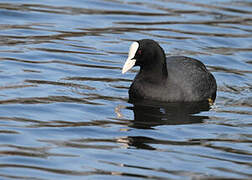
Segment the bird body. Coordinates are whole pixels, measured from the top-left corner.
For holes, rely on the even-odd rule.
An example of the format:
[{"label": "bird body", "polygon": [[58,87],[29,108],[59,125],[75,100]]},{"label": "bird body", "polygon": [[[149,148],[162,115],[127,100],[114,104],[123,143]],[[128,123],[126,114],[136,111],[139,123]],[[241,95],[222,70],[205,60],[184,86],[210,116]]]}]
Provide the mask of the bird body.
[{"label": "bird body", "polygon": [[167,102],[187,102],[208,101],[210,98],[212,102],[215,100],[217,87],[215,78],[207,69],[203,63],[195,59],[183,56],[171,56],[166,58],[163,50],[158,43],[152,40],[145,39],[136,42],[139,44],[135,46],[131,52],[135,52],[134,57],[131,56],[126,62],[123,69],[127,68],[127,61],[131,63],[130,66],[140,66],[140,70],[130,87],[129,92],[129,100],[137,100],[142,99]]}]

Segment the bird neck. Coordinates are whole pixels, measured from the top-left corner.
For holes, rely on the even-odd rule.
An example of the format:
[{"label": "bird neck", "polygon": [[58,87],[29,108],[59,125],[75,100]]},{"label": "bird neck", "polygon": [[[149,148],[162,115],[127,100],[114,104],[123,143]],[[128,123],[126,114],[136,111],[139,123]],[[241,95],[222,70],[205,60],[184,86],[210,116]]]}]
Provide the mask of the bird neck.
[{"label": "bird neck", "polygon": [[162,64],[162,62],[158,63],[155,63],[155,65],[148,66],[144,66],[140,68],[140,72],[139,73],[143,75],[143,76],[146,80],[147,81],[155,83],[159,83],[166,79],[168,75],[166,64],[166,62],[165,60]]}]

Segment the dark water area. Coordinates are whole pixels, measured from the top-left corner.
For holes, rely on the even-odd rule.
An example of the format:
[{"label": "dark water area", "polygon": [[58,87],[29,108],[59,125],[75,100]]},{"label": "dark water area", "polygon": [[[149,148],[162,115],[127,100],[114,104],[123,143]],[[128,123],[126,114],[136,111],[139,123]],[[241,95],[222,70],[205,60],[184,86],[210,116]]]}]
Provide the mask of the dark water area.
[{"label": "dark water area", "polygon": [[[19,179],[45,180],[64,179],[213,179],[252,179],[252,2],[231,0],[216,1],[210,0],[205,1],[161,0],[154,1],[140,0],[104,0],[42,1],[0,0],[0,155],[0,180]],[[167,55],[184,55],[201,60],[214,75],[218,85],[217,97],[214,106],[175,104],[128,104],[128,89],[138,69],[122,75],[121,68],[127,57],[129,47],[132,42],[144,38],[155,39],[164,48]]]}]

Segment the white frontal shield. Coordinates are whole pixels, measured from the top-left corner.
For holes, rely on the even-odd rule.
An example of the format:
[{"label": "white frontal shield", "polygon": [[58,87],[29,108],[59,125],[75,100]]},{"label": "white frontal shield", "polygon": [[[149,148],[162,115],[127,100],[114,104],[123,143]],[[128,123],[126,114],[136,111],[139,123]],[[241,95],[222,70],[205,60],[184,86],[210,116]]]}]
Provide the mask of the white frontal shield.
[{"label": "white frontal shield", "polygon": [[122,70],[122,74],[126,73],[128,71],[135,65],[136,61],[137,60],[132,58],[134,58],[139,46],[139,43],[137,42],[133,42],[130,47],[127,60],[126,61],[124,65]]}]

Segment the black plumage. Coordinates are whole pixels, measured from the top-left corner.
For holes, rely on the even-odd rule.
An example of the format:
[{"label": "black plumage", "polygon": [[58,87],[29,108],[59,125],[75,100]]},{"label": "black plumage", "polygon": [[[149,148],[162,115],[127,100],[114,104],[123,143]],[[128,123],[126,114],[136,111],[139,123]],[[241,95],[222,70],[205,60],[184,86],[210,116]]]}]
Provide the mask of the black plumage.
[{"label": "black plumage", "polygon": [[[187,102],[204,101],[215,102],[217,88],[216,81],[214,77],[207,69],[203,63],[198,60],[192,58],[181,56],[171,56],[166,58],[164,51],[156,41],[148,39],[138,40],[130,50],[129,57],[124,66],[123,73],[127,71],[134,66],[140,66],[140,69],[129,89],[129,96],[130,100],[142,99],[159,101],[172,102]],[[127,66],[131,63],[130,67]]]}]

